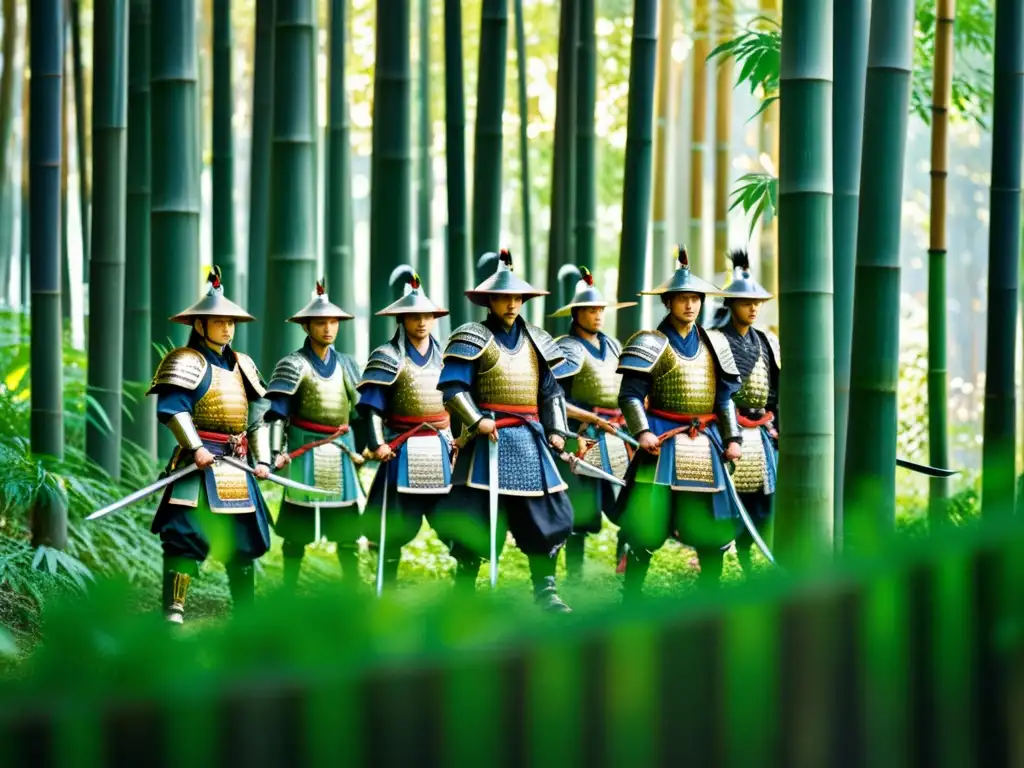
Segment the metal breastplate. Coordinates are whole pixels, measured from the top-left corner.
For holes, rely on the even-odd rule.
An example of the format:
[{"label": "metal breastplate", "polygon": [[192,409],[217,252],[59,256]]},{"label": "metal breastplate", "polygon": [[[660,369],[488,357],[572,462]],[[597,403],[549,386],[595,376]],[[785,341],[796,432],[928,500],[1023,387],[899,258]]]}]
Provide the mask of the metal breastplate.
[{"label": "metal breastplate", "polygon": [[587,351],[580,370],[573,380],[570,398],[577,403],[611,409],[616,408],[621,380],[621,375],[617,373],[618,359],[610,350],[604,360],[599,360]]},{"label": "metal breastplate", "polygon": [[413,417],[445,413],[442,392],[436,388],[441,370],[440,357],[433,355],[423,367],[417,365],[407,358],[403,362],[401,369],[392,387],[391,407],[393,415]]},{"label": "metal breastplate", "polygon": [[760,356],[747,376],[743,377],[740,389],[733,398],[738,407],[746,409],[763,409],[767,403],[770,384],[768,367],[763,347]]},{"label": "metal breastplate", "polygon": [[475,384],[475,393],[478,403],[524,406],[537,406],[540,381],[540,368],[536,352],[525,332],[520,335],[520,342],[514,351],[507,351],[495,340],[490,344],[481,357]]},{"label": "metal breastplate", "polygon": [[330,377],[326,378],[321,377],[309,365],[297,390],[298,406],[295,415],[301,419],[323,425],[338,426],[348,423],[351,407],[349,396],[345,383],[344,370],[339,361]]},{"label": "metal breastplate", "polygon": [[716,390],[716,379],[714,362],[703,340],[699,340],[699,351],[691,358],[682,357],[669,343],[652,371],[652,386],[649,403],[651,408],[679,413],[696,414],[711,413],[714,409]]},{"label": "metal breastplate", "polygon": [[198,430],[234,434],[245,432],[248,422],[248,400],[241,372],[236,364],[232,372],[211,364],[211,379],[209,388],[193,407],[193,423]]}]

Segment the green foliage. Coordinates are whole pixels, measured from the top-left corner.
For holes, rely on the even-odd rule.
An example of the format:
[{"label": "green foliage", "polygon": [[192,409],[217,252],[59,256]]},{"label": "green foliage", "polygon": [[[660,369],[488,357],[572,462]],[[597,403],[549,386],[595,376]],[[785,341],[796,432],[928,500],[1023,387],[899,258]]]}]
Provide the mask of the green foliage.
[{"label": "green foliage", "polygon": [[737,85],[748,84],[751,94],[760,93],[762,104],[750,119],[754,119],[779,97],[781,66],[781,50],[782,28],[775,20],[758,15],[741,34],[717,46],[707,57],[708,61],[717,56],[727,59],[732,57],[739,66],[736,81]]},{"label": "green foliage", "polygon": [[759,220],[763,215],[764,224],[768,225],[777,213],[779,186],[777,177],[767,173],[749,173],[744,175],[737,180],[738,185],[731,194],[734,199],[730,205],[729,211],[741,206],[744,213],[751,216],[748,237],[752,236],[754,230]]}]

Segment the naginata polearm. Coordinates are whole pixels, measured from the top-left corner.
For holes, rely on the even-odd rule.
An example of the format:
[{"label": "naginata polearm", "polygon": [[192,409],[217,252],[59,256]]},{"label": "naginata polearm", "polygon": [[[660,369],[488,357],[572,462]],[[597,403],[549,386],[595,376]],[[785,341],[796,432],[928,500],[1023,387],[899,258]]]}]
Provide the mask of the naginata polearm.
[{"label": "naginata polearm", "polygon": [[935,467],[914,462],[904,459],[896,458],[896,466],[904,468],[931,477],[949,477],[959,473],[959,470]]}]

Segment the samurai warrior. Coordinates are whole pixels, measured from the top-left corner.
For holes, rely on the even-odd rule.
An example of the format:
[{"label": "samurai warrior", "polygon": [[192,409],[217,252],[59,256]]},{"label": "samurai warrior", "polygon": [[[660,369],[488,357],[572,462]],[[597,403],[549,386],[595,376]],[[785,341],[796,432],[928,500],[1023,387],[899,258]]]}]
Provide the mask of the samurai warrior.
[{"label": "samurai warrior", "polygon": [[[622,479],[632,455],[632,447],[623,440],[624,434],[619,428],[626,425],[617,402],[621,378],[617,370],[622,347],[618,340],[602,332],[606,311],[635,306],[637,302],[609,303],[595,286],[592,273],[584,266],[565,265],[559,272],[559,280],[574,279],[575,293],[570,302],[553,313],[550,317],[572,317],[569,333],[556,339],[566,361],[559,369],[559,383],[566,394],[570,431],[579,436],[567,442],[566,450]],[[580,577],[583,568],[585,536],[601,531],[603,511],[614,523],[618,488],[606,481],[579,477],[569,474],[566,478],[574,515],[573,532],[566,545],[566,570],[570,578]],[[617,559],[622,556],[620,543]]]},{"label": "samurai warrior", "polygon": [[[211,269],[208,291],[200,300],[170,320],[192,327],[187,345],[172,350],[161,360],[147,394],[157,395],[157,416],[178,441],[168,464],[169,473],[192,463],[200,469],[169,485],[162,496],[151,529],[160,535],[163,551],[163,609],[167,621],[183,624],[185,602],[190,581],[197,575],[199,564],[210,556],[225,563],[234,604],[251,601],[254,595],[254,561],[270,549],[269,512],[255,480],[270,477],[270,449],[268,432],[260,417],[265,387],[253,359],[231,348],[236,324],[255,320],[245,310],[225,297],[219,267]],[[253,474],[223,459],[227,457],[256,466]]]},{"label": "samurai warrior", "polygon": [[[741,378],[741,385],[733,398],[737,408],[737,418],[743,439],[741,460],[737,463],[733,480],[741,501],[748,512],[759,535],[771,546],[771,528],[774,494],[777,476],[776,454],[778,442],[778,384],[781,365],[780,342],[774,333],[754,327],[763,302],[772,298],[771,294],[751,277],[748,254],[738,249],[730,254],[734,269],[734,280],[723,288],[725,309],[729,313],[719,328],[728,341]],[[736,539],[737,556],[744,570],[750,570],[752,538],[745,528]]]},{"label": "samurai warrior", "polygon": [[740,459],[742,438],[732,397],[740,388],[740,378],[729,343],[720,331],[701,328],[696,321],[707,294],[720,295],[719,289],[691,273],[685,248],[678,248],[678,269],[665,283],[641,295],[659,295],[668,313],[656,330],[638,332],[626,342],[617,369],[623,375],[618,403],[639,447],[626,474],[627,486],[619,495],[620,525],[629,549],[625,562],[624,592],[627,599],[640,595],[653,553],[671,536],[695,549],[699,559],[701,584],[716,584],[722,573],[724,549],[737,535],[737,513],[725,464]]},{"label": "samurai warrior", "polygon": [[360,522],[358,466],[365,460],[357,453],[350,423],[356,414],[358,372],[354,373],[351,364],[333,348],[340,322],[352,319],[352,315],[330,301],[322,281],[318,281],[310,302],[287,321],[303,326],[307,337],[302,347],[278,361],[266,393],[271,404],[264,418],[270,425],[270,440],[276,469],[286,469],[288,478],[332,492],[331,496],[316,496],[286,487],[274,529],[283,539],[284,586],[292,588],[297,584],[306,545],[325,538],[336,543],[338,560],[345,580],[358,583]]},{"label": "samurai warrior", "polygon": [[495,272],[466,294],[470,301],[489,310],[483,323],[468,323],[453,331],[443,355],[443,367],[438,385],[447,411],[463,425],[450,495],[439,505],[431,524],[457,561],[456,582],[460,588],[473,589],[481,560],[490,550],[492,586],[496,577],[497,555],[503,546],[507,529],[528,559],[535,599],[543,609],[559,613],[571,610],[558,596],[555,577],[556,556],[572,530],[572,509],[551,448],[562,453],[567,428],[564,395],[552,370],[563,363],[562,351],[546,332],[519,317],[524,301],[546,294],[513,273],[511,253],[504,249],[498,254],[484,254],[479,265],[482,269],[497,261]]},{"label": "samurai warrior", "polygon": [[369,424],[369,450],[382,465],[375,475],[364,515],[366,538],[379,547],[379,589],[396,582],[401,548],[412,541],[437,503],[450,492],[453,445],[449,416],[437,386],[442,367],[441,348],[431,334],[436,319],[449,313],[426,297],[418,275],[409,267],[402,265],[392,274],[391,283],[408,284],[410,291],[376,315],[395,317],[398,328],[390,341],[372,351],[359,384],[359,413]]}]

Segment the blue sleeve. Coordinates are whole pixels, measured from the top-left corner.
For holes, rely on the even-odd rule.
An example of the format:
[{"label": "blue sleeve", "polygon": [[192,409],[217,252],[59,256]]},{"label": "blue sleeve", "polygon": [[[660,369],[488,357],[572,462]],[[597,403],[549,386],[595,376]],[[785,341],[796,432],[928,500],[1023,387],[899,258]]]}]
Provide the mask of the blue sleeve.
[{"label": "blue sleeve", "polygon": [[740,388],[741,384],[741,377],[726,374],[716,365],[717,374],[718,372],[716,391],[715,410],[720,411],[729,403]]},{"label": "blue sleeve", "polygon": [[443,394],[443,400],[446,404],[450,399],[459,393],[469,391],[474,380],[478,364],[477,360],[465,360],[453,358],[445,361],[442,369],[437,387]]},{"label": "blue sleeve", "polygon": [[375,411],[382,415],[386,413],[388,409],[390,387],[387,387],[381,384],[365,384],[360,390],[360,398],[356,408],[361,414],[365,418],[369,416],[371,411]]},{"label": "blue sleeve", "polygon": [[644,399],[649,395],[651,387],[651,381],[650,377],[642,374],[634,373],[624,373],[621,381],[618,399],[620,404],[627,400],[637,400],[643,403]]},{"label": "blue sleeve", "polygon": [[270,403],[269,408],[264,415],[264,421],[268,423],[275,421],[287,419],[290,416],[292,395],[279,392],[268,392],[266,398]]},{"label": "blue sleeve", "polygon": [[542,401],[547,399],[564,395],[564,391],[554,376],[549,367],[545,366],[542,367],[540,384],[539,389],[539,399]]}]

